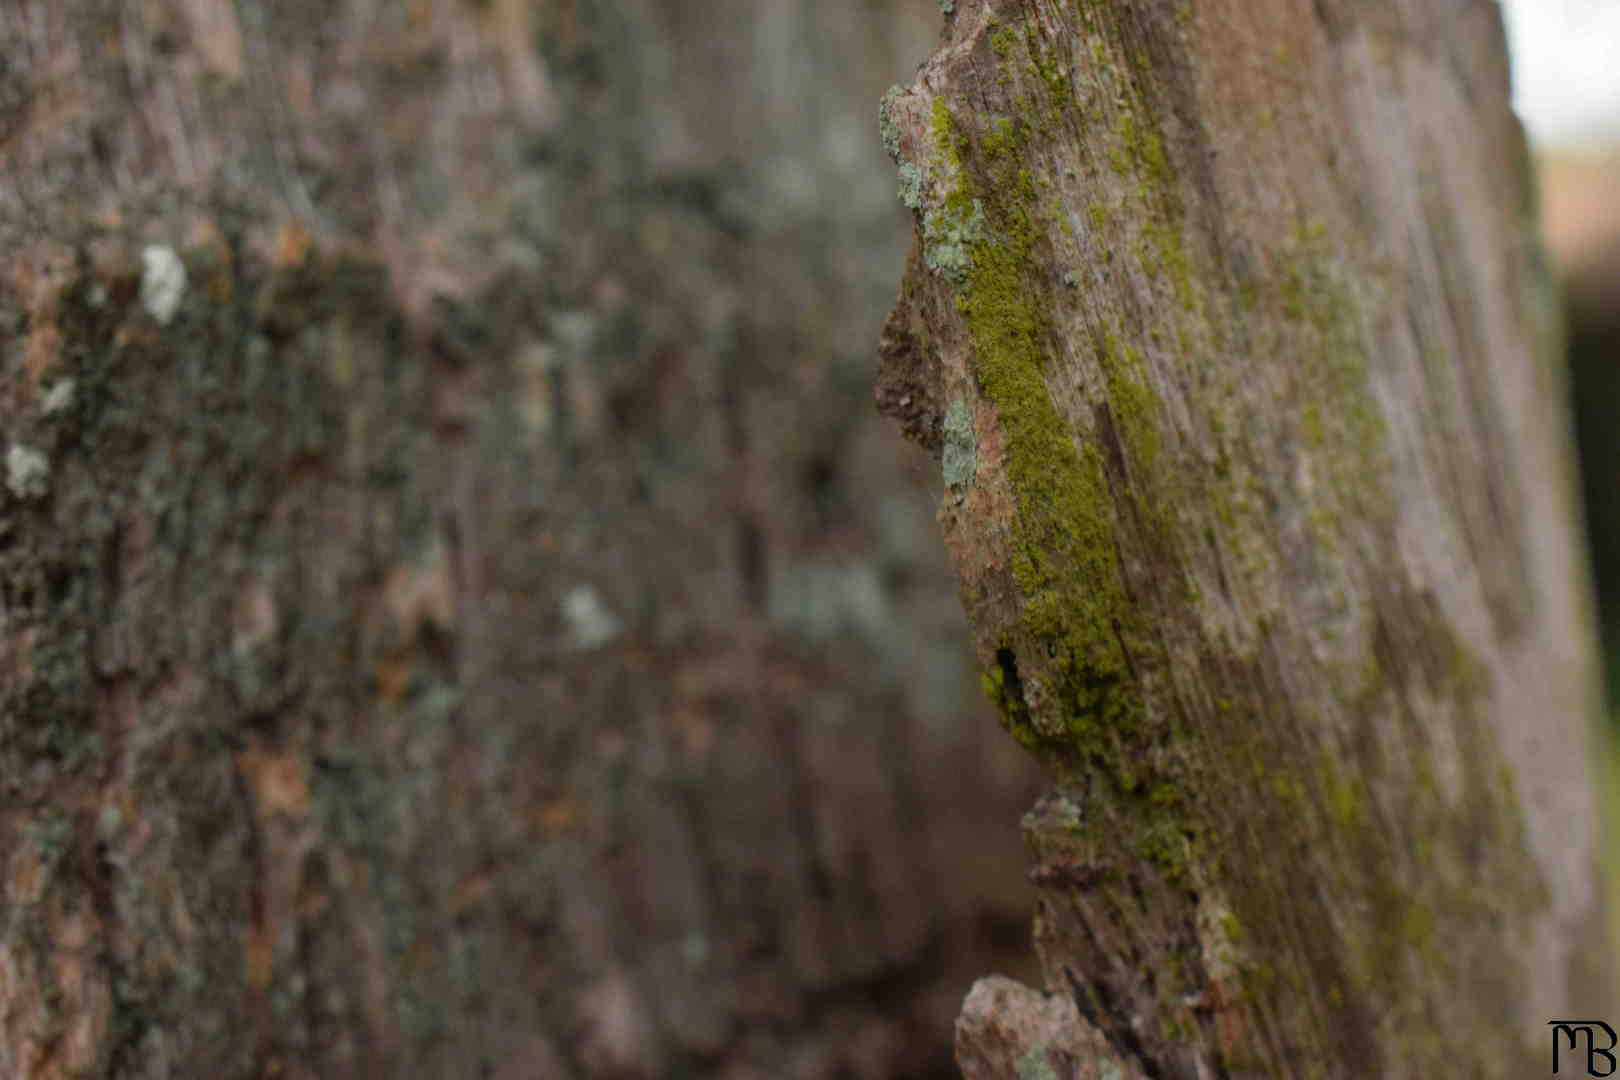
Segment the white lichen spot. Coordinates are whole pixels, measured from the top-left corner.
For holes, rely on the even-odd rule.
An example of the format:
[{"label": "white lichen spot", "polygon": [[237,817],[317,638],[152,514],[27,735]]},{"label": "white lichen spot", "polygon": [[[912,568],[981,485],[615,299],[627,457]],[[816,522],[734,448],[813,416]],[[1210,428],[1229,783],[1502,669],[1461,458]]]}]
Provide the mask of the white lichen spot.
[{"label": "white lichen spot", "polygon": [[187,275],[184,265],[172,248],[161,245],[149,245],[142,252],[143,270],[140,292],[141,305],[161,325],[167,325],[179,307],[187,285]]},{"label": "white lichen spot", "polygon": [[604,605],[598,592],[590,584],[577,586],[568,592],[562,601],[562,615],[568,627],[572,643],[579,649],[592,649],[607,643],[622,631],[621,621]]},{"label": "white lichen spot", "polygon": [[948,15],[955,13],[955,0],[940,0],[940,7],[943,14]]},{"label": "white lichen spot", "polygon": [[64,412],[71,408],[75,400],[76,384],[72,378],[64,378],[53,385],[43,398],[41,406],[43,414],[49,416]]},{"label": "white lichen spot", "polygon": [[50,463],[43,453],[14,442],[8,450],[6,457],[6,485],[11,494],[20,499],[42,497],[49,488]]}]

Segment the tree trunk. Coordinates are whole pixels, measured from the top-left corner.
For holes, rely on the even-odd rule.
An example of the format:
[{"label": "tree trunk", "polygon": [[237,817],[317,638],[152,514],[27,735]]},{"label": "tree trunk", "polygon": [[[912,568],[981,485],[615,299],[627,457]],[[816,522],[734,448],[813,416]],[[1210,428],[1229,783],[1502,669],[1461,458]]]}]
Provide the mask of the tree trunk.
[{"label": "tree trunk", "polygon": [[0,883],[0,1075],[11,1077],[883,1077],[950,1068],[950,1022],[975,971],[1016,961],[1029,912],[1011,823],[1036,792],[1035,770],[985,712],[924,474],[869,403],[871,356],[907,228],[872,128],[872,100],[925,50],[936,5],[841,0],[553,2],[518,0],[8,0],[0,5],[0,322],[5,338],[0,536]]},{"label": "tree trunk", "polygon": [[910,86],[885,96],[881,124],[916,224],[916,248],[883,340],[880,404],[941,459],[947,491],[939,515],[976,634],[978,662],[1007,729],[1058,777],[1026,820],[1047,996],[998,979],[980,984],[958,1023],[958,1058],[969,1076],[1526,1076],[1548,1069],[1549,1019],[1614,1016],[1613,956],[1601,897],[1595,792],[1584,755],[1600,706],[1569,450],[1557,303],[1539,250],[1525,139],[1512,112],[1498,7],[1474,0],[1199,0],[955,0],[940,49]]}]

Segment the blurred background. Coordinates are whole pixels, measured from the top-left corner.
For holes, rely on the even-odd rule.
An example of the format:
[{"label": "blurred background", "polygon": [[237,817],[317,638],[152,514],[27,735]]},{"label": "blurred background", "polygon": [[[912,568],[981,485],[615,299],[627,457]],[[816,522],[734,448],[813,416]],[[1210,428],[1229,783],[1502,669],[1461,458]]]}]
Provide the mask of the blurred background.
[{"label": "blurred background", "polygon": [[1570,0],[1504,0],[1514,70],[1515,104],[1528,129],[1537,163],[1544,235],[1563,288],[1567,312],[1572,394],[1611,702],[1620,700],[1620,5]]}]

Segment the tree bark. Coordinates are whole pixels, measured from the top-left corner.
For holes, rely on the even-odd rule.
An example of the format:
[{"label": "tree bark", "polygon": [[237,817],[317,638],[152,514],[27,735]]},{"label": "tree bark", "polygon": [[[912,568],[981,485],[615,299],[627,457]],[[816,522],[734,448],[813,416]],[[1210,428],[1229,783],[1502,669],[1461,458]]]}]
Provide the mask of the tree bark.
[{"label": "tree bark", "polygon": [[1040,894],[1036,931],[1049,996],[998,981],[975,990],[958,1025],[958,1057],[968,1076],[1522,1076],[1548,1069],[1549,1019],[1614,1013],[1613,953],[1601,898],[1596,801],[1585,753],[1601,709],[1568,443],[1558,308],[1540,252],[1525,139],[1511,110],[1499,9],[1476,0],[1309,4],[1282,0],[956,0],[939,50],[911,84],[884,97],[881,125],[916,223],[914,252],[883,340],[879,403],[941,460],[947,490],[939,516],[975,632],[979,665],[1008,730],[1058,777],[1024,823]]},{"label": "tree bark", "polygon": [[975,971],[1018,961],[1030,903],[1010,828],[1036,791],[1034,770],[986,714],[933,517],[932,480],[869,406],[871,355],[908,227],[872,127],[872,100],[924,51],[936,6],[859,0],[536,2],[526,0],[8,0],[0,5],[1,454],[0,523],[0,1076],[13,1077],[931,1076],[950,1066],[950,1022]]}]

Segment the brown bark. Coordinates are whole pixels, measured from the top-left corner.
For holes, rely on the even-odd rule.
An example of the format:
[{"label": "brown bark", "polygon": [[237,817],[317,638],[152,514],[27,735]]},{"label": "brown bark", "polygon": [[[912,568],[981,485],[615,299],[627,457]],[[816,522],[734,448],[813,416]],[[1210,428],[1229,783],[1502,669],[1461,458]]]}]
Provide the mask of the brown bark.
[{"label": "brown bark", "polygon": [[1,452],[0,779],[0,1074],[9,1077],[919,1076],[949,1065],[949,1024],[974,969],[1016,961],[1028,910],[1010,827],[1033,793],[1032,770],[983,712],[952,582],[932,529],[932,482],[869,407],[870,354],[903,247],[905,224],[871,127],[871,100],[923,51],[933,3],[745,2],[10,0],[0,5]]},{"label": "brown bark", "polygon": [[1569,456],[1557,306],[1540,253],[1524,135],[1509,108],[1501,21],[1494,2],[957,0],[935,58],[884,99],[883,127],[918,241],[884,339],[879,402],[942,461],[948,491],[939,515],[976,633],[979,662],[1009,730],[1059,777],[1025,823],[1041,894],[1036,928],[1048,993],[1073,999],[1079,1031],[1052,1036],[1052,1001],[999,984],[971,998],[959,1025],[959,1060],[972,1075],[1313,1076],[1523,1076],[1547,1068],[1549,1018],[1614,1014],[1613,956],[1601,898],[1594,787],[1584,754],[1600,703]]}]

